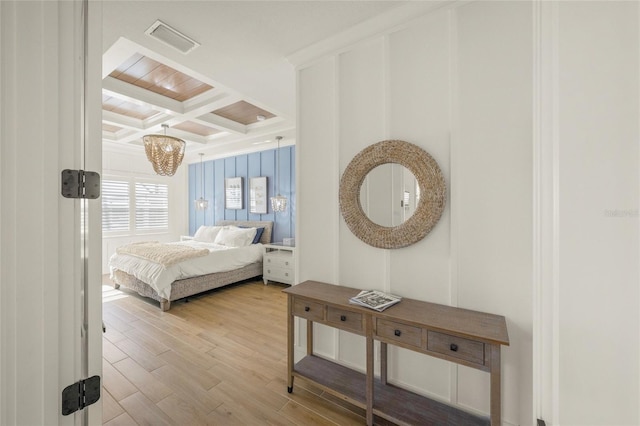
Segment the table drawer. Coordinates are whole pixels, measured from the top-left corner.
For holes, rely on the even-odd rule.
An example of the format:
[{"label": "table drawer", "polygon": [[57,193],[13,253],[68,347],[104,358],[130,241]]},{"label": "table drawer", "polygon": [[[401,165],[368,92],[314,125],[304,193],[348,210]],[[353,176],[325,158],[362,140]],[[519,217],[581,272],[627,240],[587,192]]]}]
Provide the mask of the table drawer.
[{"label": "table drawer", "polygon": [[362,320],[362,314],[350,311],[329,306],[327,309],[327,322],[333,323],[337,327],[343,329],[359,331],[363,331]]},{"label": "table drawer", "polygon": [[288,284],[293,284],[293,274],[292,270],[276,267],[265,265],[263,269],[263,277],[269,280],[285,283]]},{"label": "table drawer", "polygon": [[293,269],[293,261],[292,256],[274,255],[265,255],[263,258],[263,262],[266,267],[270,266],[282,268],[287,269]]},{"label": "table drawer", "polygon": [[422,341],[421,337],[422,333],[422,329],[418,327],[396,322],[381,319],[377,319],[376,324],[376,335],[390,340],[402,343],[420,348]]},{"label": "table drawer", "polygon": [[294,315],[314,321],[322,321],[324,318],[324,307],[325,305],[318,303],[302,299],[295,298],[293,304],[293,313]]},{"label": "table drawer", "polygon": [[427,336],[427,349],[431,351],[443,354],[477,364],[484,365],[484,343],[433,331],[428,331]]}]

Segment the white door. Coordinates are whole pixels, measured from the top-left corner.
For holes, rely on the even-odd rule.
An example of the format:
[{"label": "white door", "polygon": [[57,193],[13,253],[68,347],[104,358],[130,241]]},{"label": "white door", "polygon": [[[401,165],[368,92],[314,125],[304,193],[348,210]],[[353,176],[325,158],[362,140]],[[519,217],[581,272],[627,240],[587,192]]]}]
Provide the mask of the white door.
[{"label": "white door", "polygon": [[[61,170],[80,169],[100,171],[101,155],[100,104],[101,2],[61,1],[2,1],[0,7],[0,424],[101,424],[101,402],[67,417],[61,414],[61,394],[65,387],[87,376],[102,375],[101,364],[100,200],[82,201],[61,197]],[[84,75],[84,7],[89,7],[88,64],[88,79]]]}]

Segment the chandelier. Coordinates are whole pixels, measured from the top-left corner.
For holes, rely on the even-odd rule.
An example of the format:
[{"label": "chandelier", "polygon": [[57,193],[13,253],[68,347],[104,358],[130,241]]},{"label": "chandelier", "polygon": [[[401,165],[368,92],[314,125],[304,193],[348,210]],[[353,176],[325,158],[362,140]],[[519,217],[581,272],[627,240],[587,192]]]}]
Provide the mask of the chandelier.
[{"label": "chandelier", "polygon": [[287,205],[287,198],[279,193],[278,180],[279,171],[280,141],[283,137],[281,136],[277,136],[276,166],[275,177],[275,190],[278,191],[278,195],[270,198],[272,209],[275,212],[285,212]]},{"label": "chandelier", "polygon": [[143,136],[144,145],[147,158],[152,163],[154,171],[158,174],[164,176],[173,176],[183,160],[186,142],[178,138],[166,135],[167,124],[162,124],[164,131],[164,135],[152,134]]},{"label": "chandelier", "polygon": [[201,185],[201,196],[200,198],[195,200],[195,206],[196,210],[206,210],[208,207],[208,200],[204,199],[204,172],[202,160],[203,160],[204,153],[199,153],[200,157],[200,163]]}]

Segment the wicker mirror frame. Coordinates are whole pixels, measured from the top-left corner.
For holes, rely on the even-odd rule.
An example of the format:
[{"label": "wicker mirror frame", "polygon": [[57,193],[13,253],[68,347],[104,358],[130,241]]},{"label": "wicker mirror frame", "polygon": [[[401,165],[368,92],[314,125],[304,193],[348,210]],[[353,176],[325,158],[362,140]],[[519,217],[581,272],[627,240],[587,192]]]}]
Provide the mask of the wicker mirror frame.
[{"label": "wicker mirror frame", "polygon": [[[439,220],[445,207],[446,193],[446,184],[440,168],[432,156],[416,145],[400,140],[385,140],[369,146],[356,155],[345,169],[340,182],[339,195],[340,210],[347,225],[353,234],[365,243],[374,247],[392,249],[405,247],[420,241],[429,233]],[[386,227],[375,223],[367,217],[360,202],[360,189],[368,173],[376,167],[388,163],[397,163],[407,168],[415,176],[421,192],[420,200],[412,216],[400,225],[392,227]]]}]

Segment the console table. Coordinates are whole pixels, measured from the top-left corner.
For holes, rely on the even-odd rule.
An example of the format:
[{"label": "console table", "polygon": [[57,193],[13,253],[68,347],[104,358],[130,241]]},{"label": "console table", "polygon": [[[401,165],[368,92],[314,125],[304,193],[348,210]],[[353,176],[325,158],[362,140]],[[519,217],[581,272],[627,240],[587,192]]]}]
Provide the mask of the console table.
[{"label": "console table", "polygon": [[[497,426],[501,424],[501,366],[500,357],[501,345],[510,345],[505,318],[501,316],[404,298],[401,302],[380,312],[348,303],[349,298],[354,296],[361,290],[313,281],[307,281],[283,290],[288,296],[288,392],[292,393],[294,376],[311,381],[324,390],[366,410],[367,425],[373,425],[374,415],[402,424],[456,424]],[[390,344],[488,372],[490,376],[490,419],[463,411],[387,383],[387,347]],[[366,340],[366,374],[358,372],[313,354],[313,322],[316,322],[364,336]],[[307,354],[299,363],[294,363],[294,317],[307,319]],[[381,341],[380,378],[374,378],[374,340]]]}]

